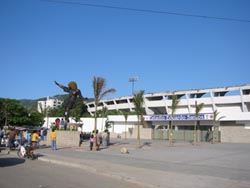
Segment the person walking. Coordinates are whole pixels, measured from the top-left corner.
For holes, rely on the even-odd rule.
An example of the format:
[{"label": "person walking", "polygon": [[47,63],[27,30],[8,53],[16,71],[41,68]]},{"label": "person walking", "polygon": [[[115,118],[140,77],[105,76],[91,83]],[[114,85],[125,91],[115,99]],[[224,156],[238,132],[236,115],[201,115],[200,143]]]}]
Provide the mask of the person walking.
[{"label": "person walking", "polygon": [[4,132],[1,126],[0,131],[0,145],[1,147],[3,136],[4,138]]},{"label": "person walking", "polygon": [[44,128],[42,127],[40,131],[40,135],[42,142],[44,139]]},{"label": "person walking", "polygon": [[77,128],[77,130],[79,134],[80,135],[82,131],[82,125],[79,125]]},{"label": "person walking", "polygon": [[54,129],[52,129],[51,133],[50,131],[51,146],[52,151],[53,150],[57,150],[56,141],[57,135]]},{"label": "person walking", "polygon": [[79,136],[80,138],[79,142],[79,146],[80,148],[84,140],[84,133],[82,131]]},{"label": "person walking", "polygon": [[94,150],[93,149],[94,140],[94,136],[93,133],[90,137],[90,151]]},{"label": "person walking", "polygon": [[62,117],[60,123],[64,130],[67,130],[67,122],[66,124],[63,118]]},{"label": "person walking", "polygon": [[37,145],[39,136],[36,130],[35,129],[31,135],[31,143],[32,147],[37,148]]},{"label": "person walking", "polygon": [[27,129],[27,132],[25,136],[25,140],[26,140],[28,144],[31,144],[31,134]]}]

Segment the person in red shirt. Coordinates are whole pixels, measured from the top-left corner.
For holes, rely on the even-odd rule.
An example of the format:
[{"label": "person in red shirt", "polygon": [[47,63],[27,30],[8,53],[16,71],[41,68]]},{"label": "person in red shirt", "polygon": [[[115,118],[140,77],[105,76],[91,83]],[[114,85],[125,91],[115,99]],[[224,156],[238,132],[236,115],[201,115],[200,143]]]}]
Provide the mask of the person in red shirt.
[{"label": "person in red shirt", "polygon": [[60,119],[58,117],[55,121],[56,129],[59,129],[60,121]]}]

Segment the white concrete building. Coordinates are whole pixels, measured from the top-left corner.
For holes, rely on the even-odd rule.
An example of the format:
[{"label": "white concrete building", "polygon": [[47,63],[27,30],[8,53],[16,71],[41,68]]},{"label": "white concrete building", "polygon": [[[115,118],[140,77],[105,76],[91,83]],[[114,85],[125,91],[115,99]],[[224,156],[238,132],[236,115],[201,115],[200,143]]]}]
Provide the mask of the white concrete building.
[{"label": "white concrete building", "polygon": [[[174,123],[174,127],[176,132],[178,131],[193,130],[194,126],[195,103],[199,104],[204,103],[204,105],[200,113],[200,120],[201,130],[207,131],[212,129],[213,123],[214,125],[213,115],[216,110],[219,114],[216,120],[220,119],[219,124],[219,130],[221,134],[221,142],[245,142],[250,143],[250,85],[243,85],[239,86],[230,86],[214,88],[185,90],[181,91],[174,91],[154,93],[148,93],[144,95],[144,105],[145,115],[144,117],[150,127],[153,128],[163,127],[167,129],[171,120],[171,109],[172,101],[171,96],[176,95],[180,101],[175,112]],[[133,96],[126,96],[122,97],[102,100],[96,109],[101,110],[104,106],[111,110],[130,111],[134,111]],[[88,110],[91,114],[94,114],[95,106],[94,102],[88,103],[87,102]],[[125,126],[123,120],[114,121],[115,126],[117,124]],[[130,124],[136,122],[128,122]]]},{"label": "white concrete building", "polygon": [[62,105],[63,101],[53,97],[47,97],[46,100],[41,100],[37,102],[37,108],[38,112],[40,112],[45,109],[49,108],[51,109],[56,108]]},{"label": "white concrete building", "polygon": [[[145,109],[145,113],[148,115],[171,114],[171,107],[170,109],[172,103],[171,96],[176,95],[180,101],[176,114],[189,114],[195,113],[195,100],[198,104],[203,103],[205,104],[202,110],[203,113],[213,113],[216,109],[220,114],[222,116],[226,116],[226,120],[246,120],[246,117],[249,121],[250,119],[249,115],[250,111],[250,85],[245,85],[241,86],[233,86],[216,88],[204,89],[196,89],[181,91],[177,91],[154,93],[149,93],[144,95]],[[102,100],[99,105],[97,109],[100,110],[104,107],[106,107],[110,110],[134,111],[133,96],[124,96],[124,97]],[[88,111],[93,115],[95,110],[95,106],[94,102],[90,102],[92,103],[87,103]]]}]

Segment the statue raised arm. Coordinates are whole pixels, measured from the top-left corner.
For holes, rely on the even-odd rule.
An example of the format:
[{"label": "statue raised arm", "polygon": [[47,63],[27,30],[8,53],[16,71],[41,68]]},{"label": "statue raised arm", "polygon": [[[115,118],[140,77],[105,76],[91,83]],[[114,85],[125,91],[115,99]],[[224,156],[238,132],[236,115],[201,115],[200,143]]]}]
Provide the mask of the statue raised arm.
[{"label": "statue raised arm", "polygon": [[56,85],[63,89],[65,92],[70,92],[70,88],[60,84],[58,82],[54,81]]},{"label": "statue raised arm", "polygon": [[83,104],[85,104],[85,100],[82,95],[81,91],[77,88],[77,86],[76,82],[72,81],[68,83],[68,87],[60,84],[58,82],[54,81],[57,86],[58,86],[66,92],[70,93],[69,94],[69,99],[66,105],[65,106],[65,121],[66,119],[68,123],[69,121],[69,112],[72,108],[75,103],[75,102],[77,98],[77,97],[81,99],[83,102]]}]

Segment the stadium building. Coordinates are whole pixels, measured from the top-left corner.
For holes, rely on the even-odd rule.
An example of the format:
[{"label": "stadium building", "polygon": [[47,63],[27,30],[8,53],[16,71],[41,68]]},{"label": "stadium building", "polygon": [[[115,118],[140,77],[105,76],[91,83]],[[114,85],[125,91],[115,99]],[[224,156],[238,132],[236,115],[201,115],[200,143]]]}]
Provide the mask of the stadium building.
[{"label": "stadium building", "polygon": [[[200,89],[194,89],[179,91],[174,91],[154,93],[148,93],[144,94],[144,119],[146,123],[145,129],[150,130],[150,137],[153,139],[168,139],[170,124],[172,122],[174,131],[173,135],[175,140],[193,141],[193,132],[195,123],[198,121],[198,129],[201,141],[210,141],[212,137],[217,141],[223,142],[240,143],[250,143],[250,85],[242,85],[240,86],[230,86],[214,88]],[[101,110],[105,106],[108,110],[127,111],[134,112],[133,96],[126,96],[117,98],[101,100],[96,110]],[[126,131],[124,128],[125,125],[124,118],[120,117],[109,117],[109,120],[112,120],[114,128],[120,127],[120,130],[125,130],[125,132],[129,132],[134,126],[127,126]],[[171,105],[172,107],[172,96],[177,96],[179,102],[176,110],[172,117]],[[89,113],[93,115],[95,111],[95,105],[93,101],[87,104]],[[135,126],[136,122],[135,118],[128,118],[128,122],[126,124]],[[197,117],[196,112],[196,106],[203,103],[203,107]]]}]

